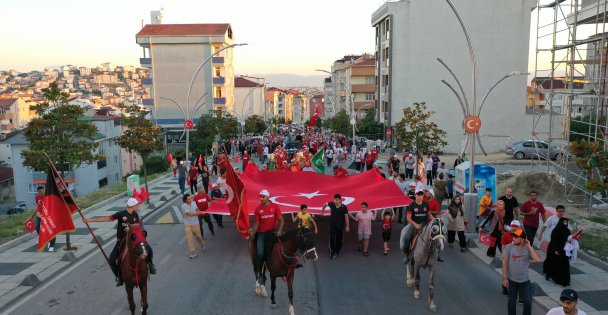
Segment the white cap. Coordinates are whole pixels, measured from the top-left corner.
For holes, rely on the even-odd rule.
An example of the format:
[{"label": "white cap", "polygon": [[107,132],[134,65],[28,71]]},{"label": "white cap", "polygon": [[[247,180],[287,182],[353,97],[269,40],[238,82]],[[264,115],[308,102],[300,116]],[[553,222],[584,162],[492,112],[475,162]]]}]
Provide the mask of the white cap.
[{"label": "white cap", "polygon": [[138,200],[134,198],[131,198],[127,200],[127,205],[128,207],[132,207],[139,204],[139,201]]},{"label": "white cap", "polygon": [[180,161],[179,164],[182,165],[184,164],[184,161]]},{"label": "white cap", "polygon": [[418,187],[417,187],[415,191],[415,194],[417,194],[421,192],[424,192],[424,189],[422,189]]},{"label": "white cap", "polygon": [[259,194],[261,196],[271,197],[270,196],[270,195],[268,191],[269,190],[261,190]]},{"label": "white cap", "polygon": [[519,221],[517,220],[513,220],[512,222],[511,220],[510,226],[515,227],[520,227],[521,225]]}]

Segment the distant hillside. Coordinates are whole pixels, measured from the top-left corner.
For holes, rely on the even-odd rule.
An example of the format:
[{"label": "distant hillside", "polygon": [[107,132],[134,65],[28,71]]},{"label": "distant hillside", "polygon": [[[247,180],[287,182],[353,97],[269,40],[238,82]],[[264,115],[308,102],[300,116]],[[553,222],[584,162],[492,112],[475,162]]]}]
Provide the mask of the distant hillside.
[{"label": "distant hillside", "polygon": [[261,77],[266,78],[267,86],[288,87],[305,87],[303,86],[312,87],[323,87],[323,81],[326,76],[320,75],[312,75],[308,76],[291,74],[255,74],[254,77]]}]

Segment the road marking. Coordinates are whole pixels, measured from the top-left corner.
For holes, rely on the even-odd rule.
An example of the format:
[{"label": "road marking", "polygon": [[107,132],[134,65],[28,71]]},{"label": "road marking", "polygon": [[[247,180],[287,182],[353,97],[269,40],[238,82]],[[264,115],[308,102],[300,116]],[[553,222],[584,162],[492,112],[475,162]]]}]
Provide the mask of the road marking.
[{"label": "road marking", "polygon": [[163,265],[169,261],[169,260],[172,256],[173,255],[169,254],[165,256],[166,257],[162,259],[159,265]]},{"label": "road marking", "polygon": [[180,245],[184,244],[186,241],[186,237],[185,236],[182,238],[181,239],[178,243]]},{"label": "road marking", "polygon": [[175,214],[177,221],[177,222],[182,223],[183,223],[183,219],[182,215],[179,210],[177,206],[172,206],[173,210],[173,211]]},{"label": "road marking", "polygon": [[170,224],[174,223],[173,217],[170,212],[167,212],[167,213],[160,217],[155,223],[156,224]]}]

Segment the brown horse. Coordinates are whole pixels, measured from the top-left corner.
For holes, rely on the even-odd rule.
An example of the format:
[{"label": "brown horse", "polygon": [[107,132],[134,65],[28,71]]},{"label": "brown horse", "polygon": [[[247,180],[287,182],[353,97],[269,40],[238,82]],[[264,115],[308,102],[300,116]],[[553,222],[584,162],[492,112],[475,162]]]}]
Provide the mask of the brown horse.
[{"label": "brown horse", "polygon": [[[256,282],[256,295],[266,297],[265,280],[265,273],[268,269],[271,279],[271,300],[273,309],[277,306],[274,293],[276,288],[276,277],[283,277],[287,284],[288,288],[288,294],[290,305],[289,310],[291,315],[294,315],[293,298],[293,290],[294,270],[299,263],[298,254],[309,260],[315,261],[318,257],[316,251],[313,232],[306,228],[299,228],[287,232],[279,238],[275,237],[271,238],[271,247],[265,258],[265,263],[258,275],[256,271],[256,278],[261,280]],[[253,265],[255,271],[255,247],[254,240],[250,240],[249,247]]]},{"label": "brown horse", "polygon": [[128,298],[129,307],[132,315],[135,314],[135,304],[133,294],[134,287],[139,287],[141,296],[141,304],[142,308],[141,312],[145,315],[148,307],[147,298],[147,282],[149,278],[149,270],[147,262],[147,252],[146,247],[147,241],[146,239],[147,233],[141,225],[129,225],[126,230],[126,236],[121,246],[121,252],[119,260],[119,271],[123,279]]}]

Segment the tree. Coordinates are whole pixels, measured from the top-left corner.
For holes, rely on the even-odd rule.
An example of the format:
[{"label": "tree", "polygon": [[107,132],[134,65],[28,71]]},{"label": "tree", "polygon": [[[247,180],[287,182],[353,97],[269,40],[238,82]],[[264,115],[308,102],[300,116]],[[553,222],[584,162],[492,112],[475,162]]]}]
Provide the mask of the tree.
[{"label": "tree", "polygon": [[236,117],[230,114],[220,110],[211,110],[209,113],[202,115],[197,124],[195,130],[191,134],[191,144],[193,152],[208,152],[211,148],[216,135],[219,135],[221,139],[228,139],[236,136],[240,127]]},{"label": "tree", "polygon": [[247,117],[245,120],[245,133],[261,134],[265,131],[267,127],[265,122],[264,122],[263,118],[258,115],[254,115]]},{"label": "tree", "polygon": [[[588,116],[573,118],[571,119],[570,128],[570,138],[569,136],[571,142],[583,140],[591,141],[594,137],[595,133],[595,128],[593,127],[596,122],[596,115],[586,115]],[[598,122],[598,126],[602,126],[606,125],[605,124],[605,119],[600,119]],[[598,136],[601,131],[601,127],[599,127],[598,132]]]},{"label": "tree", "polygon": [[428,120],[436,112],[432,111],[428,111],[425,102],[416,103],[403,109],[403,118],[395,125],[396,129],[396,138],[400,140],[405,147],[417,151],[419,155],[445,147],[448,143],[445,139],[448,134],[435,123]]},{"label": "tree", "polygon": [[326,121],[323,125],[336,132],[345,136],[349,135],[352,131],[352,127],[350,123],[350,117],[344,109],[339,112],[333,117],[326,120]]},{"label": "tree", "polygon": [[68,100],[69,95],[60,91],[57,83],[51,83],[48,89],[43,89],[44,102],[30,107],[38,115],[28,123],[25,133],[25,137],[29,143],[29,147],[21,153],[24,159],[22,164],[37,170],[46,170],[48,165],[44,153],[56,164],[63,177],[64,172],[76,168],[85,163],[91,164],[98,160],[104,160],[105,156],[95,153],[96,144],[93,140],[97,133],[97,128],[88,122],[81,119],[84,115],[83,109],[76,105],[69,105]]},{"label": "tree", "polygon": [[[45,152],[57,167],[63,177],[66,171],[73,170],[84,163],[91,164],[99,160],[105,160],[104,156],[95,152],[97,145],[92,139],[97,135],[97,127],[82,119],[84,112],[82,108],[68,103],[68,94],[61,91],[56,82],[50,84],[49,88],[43,89],[44,102],[29,107],[36,112],[37,117],[32,119],[28,124],[24,134],[26,139],[29,143],[29,147],[22,151],[23,165],[39,171],[49,170],[46,158],[44,156]],[[67,250],[72,250],[68,232],[66,238]]]},{"label": "tree", "polygon": [[[140,109],[137,105],[132,105],[124,111],[129,115],[121,114],[122,123],[127,129],[123,131],[123,134],[118,138],[117,142],[120,147],[126,149],[129,153],[136,152],[143,160],[142,166],[146,190],[148,190],[148,186],[146,162],[152,153],[163,148],[163,143],[161,140],[161,127],[153,125],[151,121],[146,118],[148,111]],[[149,197],[147,201],[149,204]]]},{"label": "tree", "polygon": [[358,133],[366,135],[372,135],[383,134],[384,128],[383,124],[378,123],[375,119],[375,113],[374,109],[372,109],[367,111],[365,118],[357,124],[358,129]]}]

